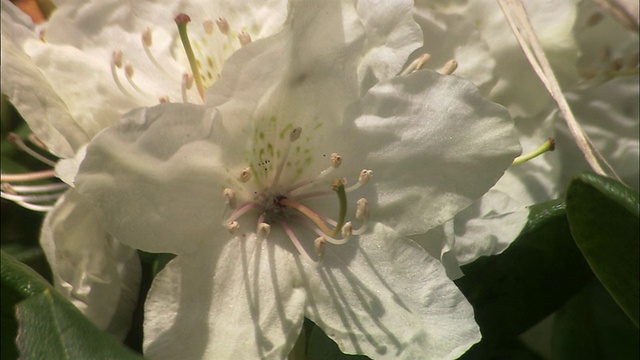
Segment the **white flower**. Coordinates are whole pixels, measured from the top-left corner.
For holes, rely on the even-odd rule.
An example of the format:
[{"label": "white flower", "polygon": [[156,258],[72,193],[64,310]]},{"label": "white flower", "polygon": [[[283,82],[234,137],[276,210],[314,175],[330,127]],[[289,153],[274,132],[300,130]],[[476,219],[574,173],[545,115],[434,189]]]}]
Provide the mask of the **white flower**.
[{"label": "white flower", "polygon": [[[79,191],[94,203],[109,232],[125,244],[148,251],[178,254],[155,279],[145,305],[145,355],[151,358],[284,358],[292,348],[305,316],[320,326],[345,352],[365,354],[378,359],[414,358],[441,359],[458,357],[481,337],[470,304],[446,275],[441,264],[408,238],[444,223],[491,187],[520,150],[505,109],[482,99],[473,85],[456,77],[439,75],[428,71],[394,77],[412,46],[403,46],[401,51],[383,51],[395,44],[410,44],[416,27],[411,18],[411,2],[395,2],[383,8],[361,0],[356,7],[349,1],[298,2],[290,24],[279,34],[241,50],[206,95],[209,106],[165,104],[128,113],[119,124],[102,132],[89,146],[76,180]],[[395,37],[372,36],[366,24],[375,24]],[[371,74],[382,81],[372,86]],[[373,58],[389,59],[384,66]]]},{"label": "white flower", "polygon": [[[60,4],[47,23],[37,28],[7,0],[2,0],[3,27],[2,90],[27,121],[36,135],[48,145],[53,153],[64,158],[70,158],[99,131],[115,122],[127,111],[138,106],[157,104],[162,101],[176,101],[203,102],[194,84],[183,94],[183,76],[186,71],[192,77],[191,66],[181,42],[175,18],[180,13],[190,15],[192,19],[187,32],[197,60],[201,64],[204,86],[214,82],[227,58],[241,46],[238,36],[244,31],[253,39],[265,37],[277,31],[287,17],[287,2],[283,0],[257,1],[253,3],[229,1],[144,1],[100,0],[81,2],[67,2]],[[226,35],[219,30],[222,25],[215,25],[216,20],[227,27]]]},{"label": "white flower", "polygon": [[[164,101],[203,101],[194,85],[189,88],[183,79],[193,80],[190,64],[180,41],[175,17],[182,12],[191,12],[195,23],[188,27],[197,60],[202,64],[203,87],[213,83],[227,59],[241,46],[239,35],[245,44],[250,36],[256,40],[278,30],[287,15],[287,1],[228,2],[194,1],[112,1],[60,2],[48,23],[35,27],[28,17],[7,0],[2,0],[2,90],[25,119],[49,152],[61,158],[56,167],[55,175],[71,186],[86,145],[100,130],[116,122],[126,111],[138,106],[154,104]],[[137,299],[141,272],[136,250],[121,244],[106,231],[90,205],[78,193],[62,184],[40,185],[21,185],[20,182],[55,177],[51,169],[42,173],[11,175],[3,174],[2,196],[31,209],[49,212],[43,225],[41,243],[52,269],[55,286],[95,324],[123,338],[126,334]],[[209,79],[210,64],[216,65],[216,70]]]},{"label": "white flower", "polygon": [[[526,8],[538,37],[564,89],[573,92],[567,94],[581,123],[585,124],[587,132],[595,137],[596,146],[633,185],[633,172],[637,180],[637,166],[630,166],[637,161],[637,130],[637,115],[631,111],[637,88],[631,86],[632,79],[618,79],[606,87],[608,92],[600,91],[598,100],[592,95],[579,102],[581,92],[586,92],[608,77],[637,73],[638,34],[625,29],[607,16],[592,1],[525,1]],[[424,45],[412,57],[426,52],[432,55],[425,67],[437,69],[453,58],[459,64],[454,73],[474,82],[487,97],[506,106],[514,117],[518,136],[524,151],[532,151],[557,132],[566,134],[566,127],[556,111],[556,106],[531,68],[509,27],[496,1],[480,1],[461,3],[427,3],[418,1],[416,11],[416,18],[424,32]],[[441,260],[452,278],[462,276],[458,265],[469,263],[480,256],[500,253],[517,237],[527,220],[529,205],[561,197],[568,180],[579,169],[588,170],[569,136],[558,135],[556,153],[546,154],[527,163],[512,166],[492,189],[482,198],[456,216],[455,220],[423,236],[413,238]],[[607,108],[596,117],[594,110]],[[585,76],[595,78],[585,82]]]}]

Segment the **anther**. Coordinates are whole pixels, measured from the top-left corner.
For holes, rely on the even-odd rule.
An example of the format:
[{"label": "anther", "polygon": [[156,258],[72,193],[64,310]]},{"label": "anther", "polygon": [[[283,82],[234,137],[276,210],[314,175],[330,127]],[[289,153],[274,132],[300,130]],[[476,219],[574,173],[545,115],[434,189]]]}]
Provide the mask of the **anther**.
[{"label": "anther", "polygon": [[314,248],[316,255],[320,258],[322,258],[325,252],[326,242],[326,241],[323,237],[319,237],[314,240]]},{"label": "anther", "polygon": [[124,65],[125,74],[128,82],[135,90],[142,94],[145,94],[145,91],[143,90],[133,81],[134,71],[133,65],[129,62],[127,60]]},{"label": "anther", "polygon": [[355,218],[362,221],[360,228],[353,230],[353,235],[361,235],[367,230],[369,214],[368,203],[366,199],[362,198],[357,201]]},{"label": "anther", "polygon": [[17,193],[11,184],[7,183],[1,183],[0,187],[2,191],[12,195],[17,195]]},{"label": "anther", "polygon": [[227,20],[223,17],[218,17],[216,20],[216,24],[223,35],[228,35],[229,31],[229,24]]},{"label": "anther", "polygon": [[353,185],[346,189],[347,193],[353,191],[357,189],[363,185],[367,184],[373,175],[373,170],[363,169],[360,173],[359,178],[357,183]]},{"label": "anther", "polygon": [[444,75],[450,75],[454,73],[458,66],[458,62],[454,59],[450,59],[440,70],[439,68],[438,72]]},{"label": "anther", "polygon": [[116,68],[122,68],[123,62],[123,51],[113,51],[112,56],[112,60],[110,64],[110,68],[112,76],[116,85],[123,94],[129,97],[133,96],[124,88],[124,87],[120,81],[117,73]]},{"label": "anther", "polygon": [[368,217],[368,201],[364,198],[362,198],[357,201],[356,206],[356,211],[355,216],[357,220],[363,220]]},{"label": "anther", "polygon": [[213,34],[214,28],[214,23],[211,19],[207,19],[203,21],[202,25],[205,32],[206,33],[210,35]]},{"label": "anther", "polygon": [[169,97],[165,95],[166,96],[160,96],[158,100],[160,101],[158,102],[162,104],[165,103],[169,103],[170,101]]},{"label": "anther", "polygon": [[351,221],[349,221],[345,223],[342,228],[342,235],[344,239],[348,238],[352,235],[353,231],[353,227]]},{"label": "anther", "polygon": [[332,153],[330,157],[331,166],[334,168],[338,168],[341,164],[342,163],[342,159],[340,155],[336,153]]},{"label": "anther", "polygon": [[529,153],[519,156],[513,160],[513,165],[520,164],[535,158],[546,152],[555,150],[555,141],[552,137],[547,140],[543,144],[533,151]]},{"label": "anther", "polygon": [[269,236],[271,227],[268,223],[260,222],[257,227],[256,231],[258,239],[265,239]]},{"label": "anther", "polygon": [[14,133],[9,133],[7,136],[7,141],[18,149],[25,152],[34,158],[50,166],[55,167],[56,162],[49,159],[32,149],[24,143],[22,139],[18,134]]},{"label": "anther", "polygon": [[239,223],[236,221],[229,221],[226,226],[228,231],[233,234],[234,233],[240,228]]},{"label": "anther", "polygon": [[406,75],[417,71],[421,69],[426,63],[430,58],[430,54],[425,53],[421,55],[415,60],[404,70],[399,74],[401,75]]},{"label": "anther", "polygon": [[232,189],[228,188],[225,188],[223,192],[223,197],[226,205],[233,209],[235,209],[237,204],[236,205],[236,200],[235,193]]},{"label": "anther", "polygon": [[152,33],[150,28],[147,28],[143,31],[142,36],[142,42],[145,47],[151,47],[152,45]]},{"label": "anther", "polygon": [[129,62],[127,61],[124,66],[126,76],[129,78],[133,77],[134,73],[133,65]]},{"label": "anther", "polygon": [[332,153],[330,156],[330,167],[324,170],[315,178],[305,180],[294,185],[287,189],[287,192],[291,192],[308,186],[309,185],[322,179],[331,173],[342,164],[342,157],[336,153]]},{"label": "anther", "polygon": [[250,36],[247,32],[243,31],[238,35],[238,38],[240,42],[241,45],[244,46],[250,43],[252,40]]},{"label": "anther", "polygon": [[118,68],[122,68],[123,62],[123,52],[119,50],[115,51],[113,51],[112,56],[112,63]]},{"label": "anther", "polygon": [[239,179],[240,181],[244,183],[248,182],[251,178],[252,174],[251,168],[250,167],[246,167],[241,173]]},{"label": "anther", "polygon": [[360,174],[359,179],[359,183],[362,185],[366,184],[369,181],[373,174],[373,171],[371,170],[363,169]]}]

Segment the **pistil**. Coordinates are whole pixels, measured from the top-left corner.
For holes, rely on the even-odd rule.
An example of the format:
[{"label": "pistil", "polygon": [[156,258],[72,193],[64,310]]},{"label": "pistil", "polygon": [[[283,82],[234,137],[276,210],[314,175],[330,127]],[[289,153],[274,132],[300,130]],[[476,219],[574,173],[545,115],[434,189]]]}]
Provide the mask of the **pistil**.
[{"label": "pistil", "polygon": [[179,14],[175,19],[180,37],[182,43],[189,62],[192,74],[198,91],[202,99],[204,100],[204,85],[202,84],[202,80],[197,63],[194,52],[191,45],[188,35],[187,29],[187,25],[191,20],[189,16],[185,14]]},{"label": "pistil", "polygon": [[555,150],[555,141],[552,137],[547,140],[543,144],[533,151],[523,155],[519,156],[513,160],[513,165],[520,164],[535,158],[546,152]]}]

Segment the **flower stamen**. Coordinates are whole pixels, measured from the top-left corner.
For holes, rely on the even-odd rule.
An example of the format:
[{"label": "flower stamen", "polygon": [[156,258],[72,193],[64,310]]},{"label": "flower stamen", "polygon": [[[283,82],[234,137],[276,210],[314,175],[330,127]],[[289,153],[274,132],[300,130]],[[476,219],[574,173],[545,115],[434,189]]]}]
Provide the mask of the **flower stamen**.
[{"label": "flower stamen", "polygon": [[252,39],[251,40],[250,34],[244,31],[241,31],[238,36],[241,46],[244,46],[250,43],[251,43]]},{"label": "flower stamen", "polygon": [[300,182],[294,185],[287,189],[288,193],[298,190],[316,182],[324,178],[331,173],[341,165],[342,161],[342,157],[336,153],[332,153],[330,157],[330,166],[326,169],[321,172],[317,177]]},{"label": "flower stamen", "polygon": [[430,58],[430,54],[426,53],[425,53],[421,55],[415,60],[407,66],[408,67],[399,74],[401,75],[405,75],[416,72],[422,68]]},{"label": "flower stamen", "polygon": [[141,38],[143,46],[144,51],[146,55],[155,67],[166,76],[172,80],[176,81],[175,77],[166,70],[157,60],[151,51],[152,43],[153,45],[152,36],[152,32],[150,28],[146,28],[146,29],[143,33]]},{"label": "flower stamen", "polygon": [[239,180],[244,183],[246,183],[251,179],[252,175],[252,171],[250,167],[245,167],[247,168],[244,168],[240,175]]},{"label": "flower stamen", "polygon": [[123,52],[118,50],[119,51],[113,51],[112,56],[112,60],[110,64],[111,73],[115,83],[122,93],[128,97],[133,97],[124,87],[119,78],[117,72],[117,68],[122,68],[123,64]]},{"label": "flower stamen", "polygon": [[301,255],[302,256],[309,262],[313,264],[317,264],[317,261],[314,261],[309,255],[303,247],[295,234],[287,222],[280,220],[280,223],[283,228],[293,244]]},{"label": "flower stamen", "polygon": [[47,165],[54,167],[56,164],[55,162],[43,156],[35,151],[25,144],[21,137],[14,133],[9,133],[7,136],[7,140],[13,145],[20,150],[25,152],[34,158]]},{"label": "flower stamen", "polygon": [[270,232],[271,226],[267,223],[260,221],[257,227],[256,232],[258,239],[262,240],[267,238],[269,236]]},{"label": "flower stamen", "polygon": [[227,223],[226,224],[227,230],[232,234],[236,232],[240,227],[239,223],[236,221],[231,221]]},{"label": "flower stamen", "polygon": [[445,75],[449,75],[453,74],[458,67],[458,62],[454,59],[450,59],[444,66],[438,70],[439,73]]},{"label": "flower stamen", "polygon": [[218,17],[216,20],[216,24],[223,35],[228,35],[229,33],[230,27],[228,21],[223,17]]},{"label": "flower stamen", "polygon": [[323,257],[325,252],[326,242],[324,238],[323,237],[319,237],[314,240],[314,248],[315,252],[319,259]]},{"label": "flower stamen", "polygon": [[363,169],[360,174],[358,182],[355,184],[346,189],[346,192],[351,192],[358,189],[359,188],[367,183],[373,175],[373,170]]},{"label": "flower stamen", "polygon": [[126,61],[124,65],[125,75],[126,78],[129,83],[135,90],[141,94],[145,95],[149,95],[149,94],[139,87],[133,80],[134,71],[133,66],[130,62]]},{"label": "flower stamen", "polygon": [[253,209],[261,209],[261,207],[259,203],[251,201],[253,202],[248,202],[244,204],[238,208],[226,219],[225,223],[228,223],[237,219],[249,211]]},{"label": "flower stamen", "polygon": [[347,207],[346,194],[344,186],[341,179],[336,179],[332,184],[332,188],[338,196],[339,202],[339,214],[336,226],[332,229],[327,226],[320,216],[320,215],[304,205],[295,201],[285,197],[279,200],[279,204],[285,206],[295,209],[304,215],[326,234],[330,236],[334,236],[340,232],[345,222]]}]

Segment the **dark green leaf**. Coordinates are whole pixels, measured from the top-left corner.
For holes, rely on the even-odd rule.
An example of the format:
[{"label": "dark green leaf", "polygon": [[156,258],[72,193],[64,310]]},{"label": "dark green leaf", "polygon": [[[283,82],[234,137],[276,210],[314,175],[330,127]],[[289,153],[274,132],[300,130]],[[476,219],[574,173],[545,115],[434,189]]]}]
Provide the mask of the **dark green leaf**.
[{"label": "dark green leaf", "polygon": [[510,339],[526,330],[559,308],[584,286],[594,276],[571,237],[565,214],[564,204],[559,200],[531,206],[528,223],[519,236],[506,251],[498,255],[481,258],[470,264],[463,267],[464,277],[455,282],[474,307],[476,318],[483,335],[483,346]]},{"label": "dark green leaf", "polygon": [[308,360],[366,360],[370,358],[362,355],[346,355],[341,352],[337,344],[324,333],[322,329],[309,320],[305,318],[305,326],[307,337],[307,347],[306,351]]},{"label": "dark green leaf", "polygon": [[640,359],[640,341],[638,335],[638,329],[629,321],[627,316],[617,305],[610,295],[598,281],[594,279],[590,285],[586,287],[560,310],[556,314],[553,325],[552,346],[552,358],[559,359],[575,359],[592,360],[609,359],[613,360],[622,359]]},{"label": "dark green leaf", "polygon": [[20,329],[20,334],[17,341],[22,357],[30,359],[89,359],[98,357],[102,359],[142,359],[137,355],[121,346],[116,340],[94,326],[72,305],[51,290],[45,290],[45,292],[25,300],[17,305],[17,316]]},{"label": "dark green leaf", "polygon": [[98,357],[102,359],[142,359],[138,356],[125,348],[109,335],[97,328],[88,320],[70,303],[60,295],[41,277],[34,271],[2,251],[1,267],[3,326],[3,343],[8,339],[15,339],[16,332],[4,333],[4,319],[8,309],[13,313],[15,305],[19,330],[18,347],[23,358],[30,359],[90,359]]},{"label": "dark green leaf", "polygon": [[616,181],[593,174],[584,174],[575,178],[570,184],[567,195],[567,211],[571,232],[578,247],[582,252],[594,273],[633,322],[638,326],[640,317],[639,247],[640,239],[638,194]]},{"label": "dark green leaf", "polygon": [[479,344],[475,346],[462,356],[458,360],[493,360],[498,359],[521,360],[543,360],[544,358],[537,354],[516,338],[506,341],[505,341],[496,346],[495,344]]}]

